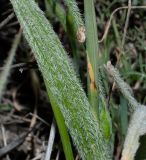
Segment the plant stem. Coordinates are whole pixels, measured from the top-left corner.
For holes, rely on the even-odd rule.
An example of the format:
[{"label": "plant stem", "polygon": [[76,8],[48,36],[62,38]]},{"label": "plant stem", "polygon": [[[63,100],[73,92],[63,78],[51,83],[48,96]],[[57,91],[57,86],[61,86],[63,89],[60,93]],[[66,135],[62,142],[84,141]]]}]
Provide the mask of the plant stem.
[{"label": "plant stem", "polygon": [[3,68],[4,68],[4,69],[1,74],[0,81],[0,100],[1,100],[3,93],[4,90],[6,86],[8,77],[9,77],[11,69],[11,66],[13,62],[15,55],[17,49],[20,41],[21,40],[22,30],[20,29],[18,33],[15,37],[12,47],[9,53],[9,56],[6,63]]}]

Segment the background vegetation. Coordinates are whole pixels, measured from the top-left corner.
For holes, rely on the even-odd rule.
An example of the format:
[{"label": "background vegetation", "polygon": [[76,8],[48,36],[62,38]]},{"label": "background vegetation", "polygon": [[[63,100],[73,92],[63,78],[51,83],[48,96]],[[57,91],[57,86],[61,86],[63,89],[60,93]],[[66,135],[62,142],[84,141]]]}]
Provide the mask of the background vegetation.
[{"label": "background vegetation", "polygon": [[[1,71],[0,82],[0,120],[1,124],[0,141],[0,158],[5,159],[73,159],[113,159],[132,160],[130,159],[142,160],[146,159],[145,149],[146,147],[144,135],[146,131],[145,121],[146,119],[145,99],[146,79],[145,73],[146,67],[145,62],[146,58],[145,53],[145,7],[146,2],[144,0],[122,1],[90,1],[86,0],[82,1],[76,1],[67,0],[61,1],[47,0],[34,2],[29,0],[10,0],[2,0],[0,3],[0,58]],[[43,10],[44,14],[40,11],[35,3]],[[24,30],[24,37],[22,33]]]}]

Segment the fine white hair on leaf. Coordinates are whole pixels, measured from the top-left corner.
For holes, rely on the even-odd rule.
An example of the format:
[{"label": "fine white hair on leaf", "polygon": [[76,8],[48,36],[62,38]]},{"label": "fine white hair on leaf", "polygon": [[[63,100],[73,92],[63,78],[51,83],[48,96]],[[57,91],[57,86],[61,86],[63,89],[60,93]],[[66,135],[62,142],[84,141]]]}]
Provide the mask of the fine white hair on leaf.
[{"label": "fine white hair on leaf", "polygon": [[75,0],[64,0],[67,6],[70,11],[70,12],[75,20],[76,26],[79,26],[77,27],[82,26],[83,26],[83,22],[82,17],[76,2]]},{"label": "fine white hair on leaf", "polygon": [[115,68],[114,67],[109,60],[106,67],[108,73],[112,76],[118,87],[122,93],[128,101],[131,107],[130,109],[132,113],[139,105],[140,105],[133,96],[132,93],[130,86],[126,83],[124,81],[121,77],[118,70]]},{"label": "fine white hair on leaf", "polygon": [[144,135],[146,132],[146,123],[144,123],[146,120],[146,106],[140,105],[135,111],[132,116],[131,119],[130,124],[128,129],[127,134],[124,145],[124,150],[123,148],[122,156],[121,160],[133,160],[135,156],[137,150],[139,146],[139,140],[140,136]]},{"label": "fine white hair on leaf", "polygon": [[83,90],[75,73],[73,66],[69,63],[67,55],[58,37],[55,33],[50,23],[36,4],[34,0],[11,0],[12,5],[20,23],[23,28],[24,34],[34,54],[38,64],[40,70],[43,76],[51,103],[54,110],[58,110],[55,116],[61,111],[65,121],[65,123],[74,142],[74,143],[78,150],[80,155],[83,160],[87,159],[110,160],[112,159],[111,155],[111,151],[107,150],[108,146],[100,129],[98,121],[94,112],[91,107],[84,91]]},{"label": "fine white hair on leaf", "polygon": [[68,13],[70,17],[71,15],[73,22],[72,24],[75,31],[76,37],[79,43],[84,43],[86,38],[85,31],[85,27],[83,22],[81,13],[80,13],[79,9],[75,0],[64,0],[68,8],[69,13]]}]

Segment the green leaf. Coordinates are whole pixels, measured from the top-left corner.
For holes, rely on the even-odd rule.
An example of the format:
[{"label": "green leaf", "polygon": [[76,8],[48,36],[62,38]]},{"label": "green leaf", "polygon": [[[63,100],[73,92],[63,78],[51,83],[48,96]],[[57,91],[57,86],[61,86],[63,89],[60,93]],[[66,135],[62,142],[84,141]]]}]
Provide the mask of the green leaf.
[{"label": "green leaf", "polygon": [[[24,30],[24,34],[32,49],[34,53],[45,82],[50,100],[54,111],[59,108],[65,120],[65,123],[78,150],[82,159],[93,160],[107,160],[112,159],[107,151],[109,147],[104,143],[104,139],[100,131],[96,117],[93,111],[90,106],[86,96],[75,74],[73,67],[69,64],[69,60],[65,51],[47,19],[45,17],[43,13],[38,7],[33,0],[10,0],[13,6],[21,25]],[[57,116],[57,114],[54,115]]]}]

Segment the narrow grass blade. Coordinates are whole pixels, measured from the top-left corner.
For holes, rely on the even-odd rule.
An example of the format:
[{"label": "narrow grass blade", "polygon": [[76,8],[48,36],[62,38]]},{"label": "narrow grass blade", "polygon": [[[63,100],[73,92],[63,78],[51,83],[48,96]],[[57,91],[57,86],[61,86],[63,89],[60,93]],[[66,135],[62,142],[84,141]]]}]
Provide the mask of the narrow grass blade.
[{"label": "narrow grass blade", "polygon": [[95,110],[97,111],[98,109],[98,103],[97,98],[99,94],[99,91],[97,91],[98,87],[98,67],[98,42],[97,33],[96,18],[95,13],[94,2],[93,0],[89,1],[88,0],[84,0],[85,16],[86,35],[87,37],[86,44],[87,56],[88,69],[90,85],[88,90],[90,98],[90,102]]},{"label": "narrow grass blade", "polygon": [[50,0],[45,0],[45,4],[48,15],[49,16],[51,16],[51,18],[55,15],[56,17],[57,15],[57,17],[63,26],[66,31],[66,13],[64,9],[61,5],[61,4],[58,3],[58,1]]},{"label": "narrow grass blade", "polygon": [[4,69],[1,74],[0,77],[0,100],[1,100],[3,93],[4,90],[6,86],[8,80],[9,74],[10,76],[11,66],[13,62],[16,51],[21,38],[21,35],[22,31],[20,30],[18,34],[17,34],[15,38],[11,49],[9,53],[9,56],[6,62],[6,63],[3,68],[4,68]]},{"label": "narrow grass blade", "polygon": [[98,44],[97,31],[95,15],[94,1],[93,0],[89,1],[88,0],[84,0],[85,16],[86,35],[87,38],[86,41],[87,58],[88,68],[89,78],[89,82],[88,91],[90,102],[96,113],[98,116],[98,98],[99,92],[97,92],[98,87],[96,81],[98,70],[98,66],[97,68],[98,62],[97,63],[98,57]]},{"label": "narrow grass blade", "polygon": [[98,43],[98,38],[96,20],[95,9],[94,4],[94,0],[84,0],[85,15],[86,37],[87,37],[86,44],[87,53],[88,59],[87,57],[88,69],[90,85],[88,88],[88,90],[90,102],[96,114],[100,121],[99,122],[102,130],[105,137],[105,139],[109,140],[111,137],[111,121],[107,108],[105,101],[106,102],[104,95],[103,80],[101,77],[101,74],[102,70],[100,70],[100,66],[102,63],[102,59],[99,54]]},{"label": "narrow grass blade", "polygon": [[[107,150],[110,150],[106,144],[98,125],[98,122],[94,113],[90,106],[86,96],[76,76],[72,66],[70,64],[67,56],[58,38],[52,29],[50,24],[45,17],[33,0],[11,0],[11,2],[22,26],[27,40],[32,48],[43,76],[47,89],[52,106],[54,111],[61,111],[65,120],[65,123],[68,128],[72,138],[79,152],[82,159],[93,160],[91,159],[104,160],[110,160],[111,158]],[[57,114],[55,112],[55,116],[58,124]]]},{"label": "narrow grass blade", "polygon": [[64,0],[68,8],[67,18],[70,24],[70,27],[73,29],[71,29],[73,33],[76,37],[79,42],[81,43],[85,42],[85,29],[84,25],[79,9],[75,0]]},{"label": "narrow grass blade", "polygon": [[131,107],[130,109],[132,113],[139,105],[139,104],[133,96],[131,92],[131,89],[128,84],[124,82],[122,78],[121,78],[119,73],[117,69],[115,68],[114,67],[111,63],[112,62],[108,62],[107,65],[107,71],[113,78],[120,90],[125,97],[128,101]]},{"label": "narrow grass blade", "polygon": [[80,54],[79,53],[79,49],[78,42],[80,43],[84,43],[85,41],[85,29],[84,25],[79,9],[75,0],[64,0],[67,6],[66,20],[66,24],[67,32],[69,36],[70,43],[72,48],[74,59],[74,61],[77,67],[77,69],[79,69],[78,66],[79,58]]},{"label": "narrow grass blade", "polygon": [[75,66],[78,71],[79,67],[78,69],[79,52],[79,49],[76,37],[76,28],[75,30],[73,23],[74,25],[74,22],[71,17],[69,11],[67,14],[65,10],[58,1],[50,0],[45,0],[46,9],[47,9],[48,16],[52,18],[57,17],[59,21],[63,27],[66,32],[67,32],[73,55]]}]

